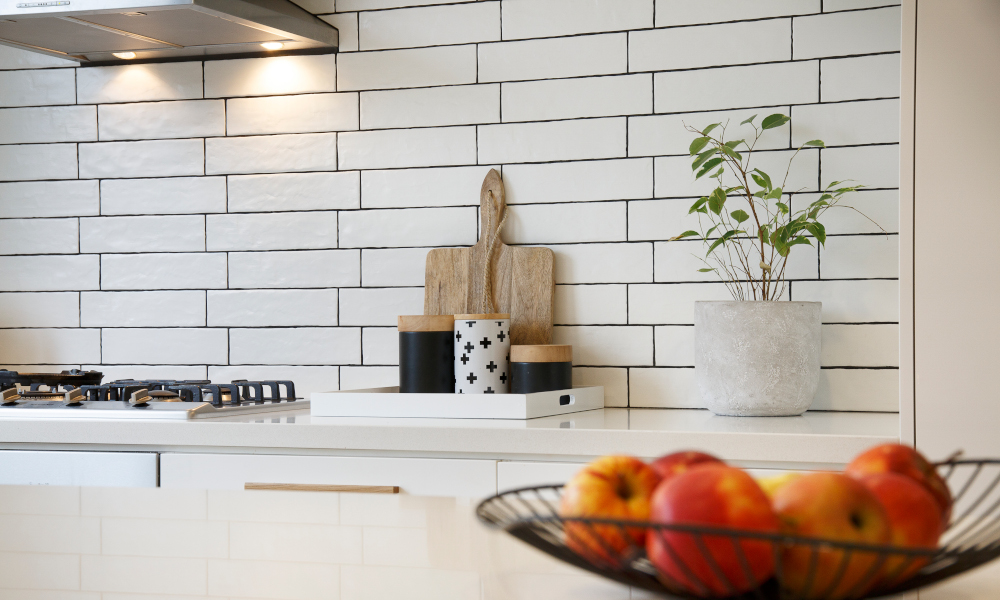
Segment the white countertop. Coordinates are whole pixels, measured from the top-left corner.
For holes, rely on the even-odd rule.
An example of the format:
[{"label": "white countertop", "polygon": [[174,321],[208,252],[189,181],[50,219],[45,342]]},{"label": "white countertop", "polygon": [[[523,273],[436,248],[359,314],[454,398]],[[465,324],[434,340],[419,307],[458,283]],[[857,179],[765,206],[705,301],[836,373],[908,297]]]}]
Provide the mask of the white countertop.
[{"label": "white countertop", "polygon": [[313,454],[480,457],[503,459],[581,461],[607,453],[626,453],[649,458],[679,449],[697,448],[744,465],[794,463],[843,464],[864,448],[898,439],[899,419],[895,413],[856,413],[808,412],[798,417],[721,417],[704,410],[610,408],[560,416],[518,421],[505,420],[311,417],[307,410],[187,421],[32,419],[0,418],[0,449],[64,449]]}]

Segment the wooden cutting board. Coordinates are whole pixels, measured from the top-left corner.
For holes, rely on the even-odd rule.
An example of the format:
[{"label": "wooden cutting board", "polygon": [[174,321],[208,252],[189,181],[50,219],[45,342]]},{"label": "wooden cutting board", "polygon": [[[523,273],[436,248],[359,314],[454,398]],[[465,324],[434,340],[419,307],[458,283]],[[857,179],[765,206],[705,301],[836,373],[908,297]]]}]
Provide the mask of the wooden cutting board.
[{"label": "wooden cutting board", "polygon": [[[554,254],[549,248],[508,247],[497,233],[506,210],[504,188],[499,172],[491,169],[484,181],[481,191],[481,233],[479,241],[472,248],[443,248],[431,250],[426,258],[424,315],[488,313],[509,313],[511,317],[511,344],[550,344],[552,340],[552,326],[554,283]],[[492,311],[485,303],[488,291],[492,301]],[[487,260],[490,260],[489,283],[487,287]],[[490,257],[491,240],[493,247]]]}]

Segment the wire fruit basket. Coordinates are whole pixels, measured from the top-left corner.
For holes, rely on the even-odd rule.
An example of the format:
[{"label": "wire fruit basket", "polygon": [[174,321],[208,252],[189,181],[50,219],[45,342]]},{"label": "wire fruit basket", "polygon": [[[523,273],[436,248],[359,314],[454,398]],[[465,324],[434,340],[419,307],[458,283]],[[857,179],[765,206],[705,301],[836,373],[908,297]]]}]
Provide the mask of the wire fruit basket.
[{"label": "wire fruit basket", "polygon": [[[1000,459],[951,460],[935,465],[953,493],[954,502],[951,520],[936,549],[928,549],[843,542],[834,540],[693,525],[653,523],[591,518],[563,518],[557,513],[563,485],[539,486],[508,491],[487,499],[477,507],[477,517],[488,526],[498,528],[560,560],[609,579],[670,598],[719,598],[747,600],[831,600],[886,597],[937,583],[1000,557]],[[645,547],[634,542],[637,530],[658,538],[675,565],[671,572],[657,569],[647,555]],[[760,560],[762,550],[773,559],[773,575],[762,581],[755,580],[752,563]]]}]

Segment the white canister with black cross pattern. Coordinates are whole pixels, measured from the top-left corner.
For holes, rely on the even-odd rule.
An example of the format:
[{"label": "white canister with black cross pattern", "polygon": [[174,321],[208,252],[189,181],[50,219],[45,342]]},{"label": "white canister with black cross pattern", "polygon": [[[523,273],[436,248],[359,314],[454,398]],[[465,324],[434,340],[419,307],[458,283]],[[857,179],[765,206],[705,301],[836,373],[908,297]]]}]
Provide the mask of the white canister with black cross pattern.
[{"label": "white canister with black cross pattern", "polygon": [[455,350],[455,393],[472,394],[509,393],[510,385],[509,357],[510,353],[510,314],[463,314],[455,316],[454,334]]}]

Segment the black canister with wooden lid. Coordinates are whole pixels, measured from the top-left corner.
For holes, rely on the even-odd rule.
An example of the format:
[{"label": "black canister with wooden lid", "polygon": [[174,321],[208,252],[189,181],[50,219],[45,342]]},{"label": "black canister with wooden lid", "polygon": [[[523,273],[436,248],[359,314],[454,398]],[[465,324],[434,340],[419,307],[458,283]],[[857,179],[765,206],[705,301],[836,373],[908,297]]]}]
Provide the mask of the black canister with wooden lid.
[{"label": "black canister with wooden lid", "polygon": [[398,316],[399,356],[399,385],[401,393],[453,393],[455,384],[454,367],[454,315],[414,315],[416,316]]},{"label": "black canister with wooden lid", "polygon": [[572,389],[572,345],[513,345],[511,349],[510,359],[511,363],[511,393],[523,394],[568,389]]}]

